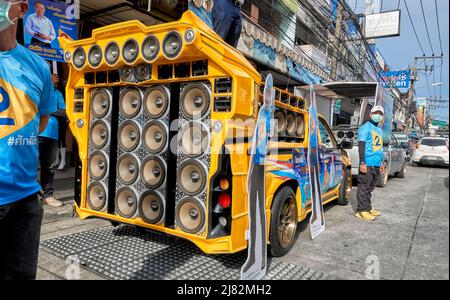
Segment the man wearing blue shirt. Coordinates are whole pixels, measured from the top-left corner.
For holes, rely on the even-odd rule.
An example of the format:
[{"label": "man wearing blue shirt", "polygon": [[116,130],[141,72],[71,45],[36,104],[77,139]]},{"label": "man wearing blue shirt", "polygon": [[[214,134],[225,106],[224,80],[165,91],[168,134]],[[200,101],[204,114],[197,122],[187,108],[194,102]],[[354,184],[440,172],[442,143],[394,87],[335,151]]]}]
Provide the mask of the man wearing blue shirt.
[{"label": "man wearing blue shirt", "polygon": [[373,209],[371,201],[372,193],[375,189],[378,180],[381,173],[384,173],[383,160],[383,133],[381,128],[384,120],[384,109],[380,106],[375,106],[372,110],[370,116],[370,121],[363,125],[358,131],[360,166],[360,170],[358,176],[358,189],[357,194],[358,204],[356,217],[368,221],[373,221],[382,214],[374,209]]},{"label": "man wearing blue shirt", "polygon": [[16,42],[17,26],[17,20],[24,17],[29,7],[27,1],[0,0],[0,235],[1,239],[0,250],[0,280],[19,279],[32,279],[36,277],[40,230],[43,213],[42,207],[37,197],[37,193],[41,188],[36,180],[38,165],[38,135],[45,129],[50,114],[56,111],[56,103],[53,103],[53,90],[49,68],[45,61]]},{"label": "man wearing blue shirt", "polygon": [[55,170],[57,166],[58,152],[59,118],[65,118],[65,111],[66,107],[62,93],[56,88],[59,81],[59,78],[57,74],[52,74],[52,80],[54,87],[54,95],[58,110],[57,113],[51,115],[45,131],[40,134],[39,139],[40,167],[41,166],[40,182],[43,192],[42,196],[44,200],[43,203],[54,207],[59,207],[64,206],[62,202],[54,198],[54,190],[53,185]]},{"label": "man wearing blue shirt", "polygon": [[25,31],[32,37],[31,44],[41,46],[50,47],[52,42],[56,37],[56,33],[53,24],[45,15],[46,8],[44,4],[40,1],[36,1],[35,6],[35,13],[28,16],[25,26]]}]

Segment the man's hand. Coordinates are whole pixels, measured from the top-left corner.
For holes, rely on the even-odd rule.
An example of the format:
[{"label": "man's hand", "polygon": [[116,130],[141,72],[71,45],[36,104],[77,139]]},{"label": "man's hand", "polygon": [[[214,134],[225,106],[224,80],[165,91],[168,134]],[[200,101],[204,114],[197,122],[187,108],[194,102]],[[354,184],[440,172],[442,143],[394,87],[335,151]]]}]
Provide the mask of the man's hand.
[{"label": "man's hand", "polygon": [[46,116],[41,116],[40,119],[39,130],[39,134],[40,134],[46,129],[49,119],[50,116],[48,115],[44,115]]},{"label": "man's hand", "polygon": [[384,165],[382,165],[380,169],[381,174],[383,174],[384,175],[386,170]]},{"label": "man's hand", "polygon": [[359,173],[366,174],[368,173],[367,165],[365,164],[361,164],[360,167],[359,171],[361,172]]}]

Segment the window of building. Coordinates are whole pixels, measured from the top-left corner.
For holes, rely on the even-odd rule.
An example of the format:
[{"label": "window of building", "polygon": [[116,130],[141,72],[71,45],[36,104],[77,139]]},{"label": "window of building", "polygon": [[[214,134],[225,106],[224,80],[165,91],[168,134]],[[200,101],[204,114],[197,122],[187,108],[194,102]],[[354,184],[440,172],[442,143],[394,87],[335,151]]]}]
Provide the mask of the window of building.
[{"label": "window of building", "polygon": [[254,4],[251,4],[251,19],[257,23],[258,23],[259,19],[259,7]]}]

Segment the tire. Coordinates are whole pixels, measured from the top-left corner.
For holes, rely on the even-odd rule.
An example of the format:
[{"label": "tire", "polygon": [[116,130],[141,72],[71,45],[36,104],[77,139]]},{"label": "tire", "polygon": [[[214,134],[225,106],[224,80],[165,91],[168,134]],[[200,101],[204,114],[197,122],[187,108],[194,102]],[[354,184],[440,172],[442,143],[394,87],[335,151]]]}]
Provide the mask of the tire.
[{"label": "tire", "polygon": [[[350,203],[352,186],[353,186],[353,180],[351,172],[349,169],[346,169],[344,173],[344,177],[342,181],[342,183],[339,190],[339,197],[337,201],[337,204],[342,206],[346,206]],[[347,191],[350,190],[350,192]]]},{"label": "tire", "polygon": [[[282,257],[289,253],[294,246],[298,238],[299,232],[297,229],[298,225],[298,217],[296,196],[294,192],[290,187],[286,186],[277,193],[272,207],[271,214],[270,234],[269,236],[270,244],[269,248],[270,252],[273,257]],[[289,224],[284,226],[282,223],[287,224],[288,220],[285,218],[285,222],[282,222],[283,215],[289,215]],[[285,239],[282,238],[281,228],[283,228],[283,233],[287,229],[287,235]],[[284,209],[288,208],[292,213],[284,213]]]},{"label": "tire", "polygon": [[401,171],[396,173],[396,177],[401,178],[405,178],[407,173],[407,164],[405,161],[404,163]]},{"label": "tire", "polygon": [[385,188],[387,186],[389,175],[389,171],[388,167],[387,162],[384,162],[385,171],[384,175],[382,174],[380,174],[377,184],[377,187],[381,188]]}]

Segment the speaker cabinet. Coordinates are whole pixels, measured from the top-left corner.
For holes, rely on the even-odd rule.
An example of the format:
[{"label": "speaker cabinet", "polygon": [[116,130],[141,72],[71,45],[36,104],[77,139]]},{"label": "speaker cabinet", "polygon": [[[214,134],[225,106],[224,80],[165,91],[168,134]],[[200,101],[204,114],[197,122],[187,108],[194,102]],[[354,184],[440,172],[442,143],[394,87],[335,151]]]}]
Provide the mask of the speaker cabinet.
[{"label": "speaker cabinet", "polygon": [[170,92],[166,86],[159,85],[139,88],[135,87],[125,87],[121,89],[119,103],[119,125],[118,136],[116,196],[116,214],[122,217],[130,219],[140,218],[148,224],[161,225],[165,223],[167,192],[167,169],[169,126]]},{"label": "speaker cabinet", "polygon": [[112,89],[107,88],[91,89],[90,98],[90,111],[88,163],[89,175],[89,179],[86,199],[88,207],[93,210],[101,212],[106,212],[108,208],[108,204],[110,187],[109,173],[111,168],[110,164],[111,146],[111,139],[112,135],[111,126],[112,119],[113,93]]},{"label": "speaker cabinet", "polygon": [[182,84],[180,92],[180,98],[177,157],[177,181],[176,190],[175,223],[176,229],[187,233],[200,235],[204,234],[206,227],[206,215],[207,183],[210,165],[211,123],[211,87],[209,82],[193,82],[195,83]]}]

